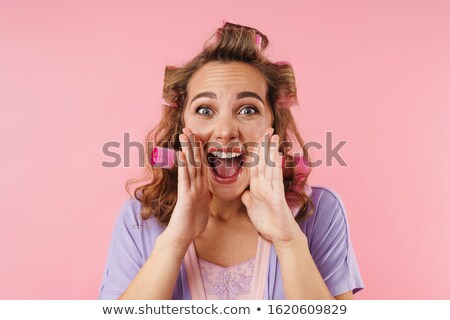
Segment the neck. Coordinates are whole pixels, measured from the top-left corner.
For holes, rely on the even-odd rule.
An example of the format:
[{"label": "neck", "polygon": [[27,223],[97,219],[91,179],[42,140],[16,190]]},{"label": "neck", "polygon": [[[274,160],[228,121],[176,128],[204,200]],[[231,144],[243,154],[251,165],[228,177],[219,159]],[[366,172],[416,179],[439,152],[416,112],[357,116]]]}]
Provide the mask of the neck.
[{"label": "neck", "polygon": [[240,198],[230,201],[223,200],[213,196],[210,208],[211,215],[216,218],[218,218],[224,221],[229,221],[230,219],[242,216],[246,211],[245,205],[242,202]]}]

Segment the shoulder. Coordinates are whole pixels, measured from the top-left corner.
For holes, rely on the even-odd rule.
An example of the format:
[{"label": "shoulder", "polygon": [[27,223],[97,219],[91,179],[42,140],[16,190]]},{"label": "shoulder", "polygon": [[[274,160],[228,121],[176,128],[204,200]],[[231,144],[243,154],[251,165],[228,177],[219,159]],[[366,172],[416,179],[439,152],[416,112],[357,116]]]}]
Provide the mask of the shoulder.
[{"label": "shoulder", "polygon": [[134,198],[132,198],[125,201],[120,208],[119,219],[126,220],[138,220],[140,213],[142,209],[142,205],[140,201]]},{"label": "shoulder", "polygon": [[329,187],[319,186],[312,186],[312,193],[310,197],[313,202],[315,206],[315,210],[314,215],[321,215],[317,218],[333,218],[329,216],[333,214],[341,214],[345,215],[345,208],[344,203],[340,195],[336,191]]},{"label": "shoulder", "polygon": [[301,227],[307,238],[309,249],[316,265],[324,280],[333,296],[337,296],[352,290],[353,294],[365,287],[360,274],[350,235],[350,229],[344,204],[339,194],[329,187],[312,187],[311,199],[315,206],[314,214],[302,223]]},{"label": "shoulder", "polygon": [[119,213],[116,220],[116,228],[123,228],[128,229],[134,226],[138,226],[142,220],[141,214],[142,210],[142,205],[140,201],[136,199],[132,198],[125,201],[120,208]]},{"label": "shoulder", "polygon": [[326,205],[327,206],[331,206],[343,208],[344,207],[342,198],[340,196],[336,191],[329,187],[319,186],[311,186],[312,191],[311,198],[313,200],[314,204],[319,204],[322,206]]},{"label": "shoulder", "polygon": [[137,237],[147,237],[149,236],[153,238],[160,234],[163,230],[164,226],[160,224],[156,218],[152,216],[144,220],[142,217],[142,204],[138,199],[132,198],[125,201],[121,207],[117,218],[116,225],[116,231],[127,234],[128,236]]},{"label": "shoulder", "polygon": [[336,191],[329,187],[319,186],[311,186],[312,192],[310,196],[311,199],[314,204],[314,212],[311,216],[301,223],[302,229],[308,237],[318,233],[324,234],[328,233],[331,229],[340,230],[344,232],[348,232],[346,211],[343,200]]},{"label": "shoulder", "polygon": [[137,222],[141,219],[142,205],[140,201],[134,198],[130,198],[125,201],[122,205],[120,209],[118,219],[122,221],[130,221]]}]

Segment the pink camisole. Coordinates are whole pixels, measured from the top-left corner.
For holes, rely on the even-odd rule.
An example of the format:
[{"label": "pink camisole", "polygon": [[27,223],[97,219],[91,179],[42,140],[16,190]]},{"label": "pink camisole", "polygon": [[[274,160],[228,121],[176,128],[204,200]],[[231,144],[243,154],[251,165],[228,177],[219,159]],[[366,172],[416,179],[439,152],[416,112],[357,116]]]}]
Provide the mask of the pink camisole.
[{"label": "pink camisole", "polygon": [[228,267],[223,267],[198,258],[199,267],[206,297],[207,300],[245,300],[249,299],[255,262],[255,258],[253,258],[235,265]]},{"label": "pink camisole", "polygon": [[[187,279],[192,300],[221,299],[239,299],[262,300],[264,297],[264,291],[268,272],[271,247],[271,243],[259,236],[256,257],[243,263],[226,268],[221,267],[197,258],[194,242],[191,243],[183,260],[186,270]],[[312,193],[311,188],[305,184],[305,190],[308,195]],[[298,208],[290,208],[294,216],[298,213]],[[240,276],[245,285],[237,286]]]},{"label": "pink camisole", "polygon": [[[263,238],[259,236],[256,257],[239,264],[226,268],[221,267],[197,258],[194,242],[192,242],[184,258],[184,262],[192,300],[219,299],[222,297],[230,297],[230,299],[241,299],[262,300],[264,295],[265,281],[268,269],[271,244]],[[245,278],[246,284],[241,287],[236,287],[238,277]]]}]

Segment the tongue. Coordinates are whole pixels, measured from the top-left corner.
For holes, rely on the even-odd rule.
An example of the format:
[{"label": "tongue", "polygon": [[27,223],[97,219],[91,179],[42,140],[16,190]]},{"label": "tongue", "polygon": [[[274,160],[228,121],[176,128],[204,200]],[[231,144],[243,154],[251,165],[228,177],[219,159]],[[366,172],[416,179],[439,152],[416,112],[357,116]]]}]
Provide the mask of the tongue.
[{"label": "tongue", "polygon": [[240,167],[241,156],[238,157],[222,159],[220,158],[217,158],[214,164],[214,170],[217,175],[222,178],[228,178],[234,176],[238,171]]}]

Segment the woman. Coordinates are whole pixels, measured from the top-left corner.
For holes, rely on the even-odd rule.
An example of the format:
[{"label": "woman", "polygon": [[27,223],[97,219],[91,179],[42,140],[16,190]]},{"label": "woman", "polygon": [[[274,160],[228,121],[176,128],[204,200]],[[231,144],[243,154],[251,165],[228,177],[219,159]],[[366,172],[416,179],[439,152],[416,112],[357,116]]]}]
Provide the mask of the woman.
[{"label": "woman", "polygon": [[128,200],[122,208],[114,232],[100,291],[100,299],[351,299],[363,286],[351,243],[343,204],[338,195],[329,189],[307,186],[308,171],[288,165],[294,162],[292,142],[300,146],[303,158],[308,160],[308,154],[289,109],[297,100],[294,72],[287,62],[272,63],[263,55],[268,43],[267,37],[255,29],[226,22],[197,56],[183,67],[167,67],[163,93],[163,116],[161,122],[146,138],[159,146],[177,149],[178,166],[171,170],[148,167],[149,182],[135,189],[135,199]]}]

